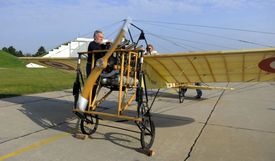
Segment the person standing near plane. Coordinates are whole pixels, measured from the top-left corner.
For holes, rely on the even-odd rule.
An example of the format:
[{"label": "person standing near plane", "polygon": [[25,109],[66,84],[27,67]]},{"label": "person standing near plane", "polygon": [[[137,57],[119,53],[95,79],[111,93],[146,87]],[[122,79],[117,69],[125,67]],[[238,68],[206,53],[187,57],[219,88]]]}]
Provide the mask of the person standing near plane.
[{"label": "person standing near plane", "polygon": [[152,44],[148,44],[148,46],[147,46],[145,55],[158,55],[158,53],[154,48]]},{"label": "person standing near plane", "polygon": [[[88,49],[88,53],[89,52],[96,50],[102,50],[106,49],[106,45],[103,44],[104,35],[102,31],[98,30],[96,30],[93,35],[94,40],[93,41],[89,43]],[[99,59],[105,55],[105,54],[103,51],[102,53],[88,54],[88,57],[86,67],[86,74],[87,78],[89,76],[91,72],[92,64],[93,54],[94,56],[94,63]]]},{"label": "person standing near plane", "polygon": [[[200,99],[202,95],[202,90],[200,89],[196,89],[197,94],[196,97],[198,99]],[[201,83],[197,82],[194,84],[197,86],[201,86]]]},{"label": "person standing near plane", "polygon": [[[200,99],[202,95],[202,90],[200,89],[196,89],[197,96],[196,94],[195,98]],[[186,91],[187,93],[187,88],[183,87],[182,86],[180,90],[183,92],[183,96],[184,98]],[[197,82],[194,84],[197,86],[201,86],[201,83]]]}]

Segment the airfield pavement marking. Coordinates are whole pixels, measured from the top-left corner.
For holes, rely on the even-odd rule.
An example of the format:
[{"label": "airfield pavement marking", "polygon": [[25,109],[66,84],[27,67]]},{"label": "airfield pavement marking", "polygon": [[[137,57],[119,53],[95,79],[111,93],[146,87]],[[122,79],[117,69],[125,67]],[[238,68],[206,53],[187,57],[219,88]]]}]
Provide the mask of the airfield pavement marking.
[{"label": "airfield pavement marking", "polygon": [[[53,135],[52,137],[45,139],[42,140],[38,142],[28,146],[20,149],[16,151],[10,153],[2,156],[0,156],[0,161],[2,161],[9,158],[13,157],[20,154],[34,149],[50,143],[57,140],[65,137],[71,135],[71,133],[63,133],[61,134]],[[22,103],[25,104],[37,102],[41,101],[54,99],[57,98],[62,98],[67,96],[69,95],[64,95],[60,96],[52,98],[45,98],[31,101],[25,102]],[[42,130],[40,131],[46,130],[53,127],[49,127]],[[13,103],[12,105],[8,105],[11,106],[15,106]],[[8,107],[6,106],[5,106],[3,107]],[[62,124],[66,122],[61,123]],[[58,126],[57,124],[56,126]]]},{"label": "airfield pavement marking", "polygon": [[[68,136],[72,134],[72,132],[76,132],[76,128],[78,127],[76,127],[69,132],[70,133],[65,133],[54,135],[53,136],[42,140],[33,144],[15,151],[7,154],[5,155],[0,156],[0,161],[2,161],[15,156],[19,155],[23,153],[34,149],[50,143]],[[25,102],[22,103],[24,104],[32,103],[36,102],[48,100],[59,98],[62,98],[67,96],[69,95],[64,95],[60,96],[51,98],[45,98],[31,101]],[[69,123],[65,121],[57,125],[42,129],[43,130],[38,131],[38,132],[50,129],[51,128],[59,125],[65,123]],[[78,118],[74,118],[70,121],[77,119]],[[8,105],[11,106],[17,106],[15,105]],[[10,141],[14,139],[9,140]],[[6,105],[5,107],[7,107]],[[33,134],[32,132],[31,134]],[[18,138],[20,138],[19,136]],[[16,137],[15,139],[17,139]]]},{"label": "airfield pavement marking", "polygon": [[31,150],[37,148],[42,147],[40,146],[48,144],[54,141],[65,137],[71,135],[70,133],[61,133],[63,134],[58,134],[46,139],[40,141],[31,145],[20,149],[14,152],[12,152],[8,154],[1,156],[0,157],[0,161],[2,161],[9,158],[13,157],[20,154]]}]

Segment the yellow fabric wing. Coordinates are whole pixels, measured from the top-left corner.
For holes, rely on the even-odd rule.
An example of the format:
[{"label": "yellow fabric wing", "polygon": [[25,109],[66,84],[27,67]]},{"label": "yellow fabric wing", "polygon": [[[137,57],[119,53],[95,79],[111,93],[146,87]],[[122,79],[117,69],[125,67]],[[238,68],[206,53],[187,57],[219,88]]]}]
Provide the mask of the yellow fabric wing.
[{"label": "yellow fabric wing", "polygon": [[269,48],[265,49],[245,50],[224,51],[208,52],[176,53],[178,54],[164,54],[149,56],[145,56],[144,61],[144,66],[143,66],[146,77],[146,83],[149,88],[165,88],[167,83],[183,83],[206,82],[246,82],[275,81],[275,73],[265,71],[259,68],[259,63],[263,60],[269,58],[275,57],[275,48]]}]

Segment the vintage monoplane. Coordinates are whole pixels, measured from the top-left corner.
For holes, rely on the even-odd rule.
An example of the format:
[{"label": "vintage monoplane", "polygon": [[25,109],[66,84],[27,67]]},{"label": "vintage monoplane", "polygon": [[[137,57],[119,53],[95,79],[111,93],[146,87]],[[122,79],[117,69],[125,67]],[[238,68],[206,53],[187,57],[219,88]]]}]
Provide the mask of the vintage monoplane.
[{"label": "vintage monoplane", "polygon": [[[89,52],[82,52],[78,53],[77,65],[76,69],[77,73],[73,88],[74,102],[74,107],[73,112],[81,119],[80,126],[82,133],[90,135],[94,133],[97,129],[100,116],[110,117],[134,121],[140,130],[140,141],[143,149],[150,149],[153,144],[155,136],[155,126],[151,116],[151,109],[158,94],[160,88],[178,88],[180,102],[182,102],[184,97],[181,89],[185,88],[198,89],[232,89],[228,87],[220,87],[198,86],[192,84],[196,82],[252,82],[275,81],[275,48],[271,48],[248,50],[222,51],[212,52],[196,52],[169,54],[149,55],[144,55],[144,50],[139,47],[139,42],[143,40],[147,43],[143,30],[127,20],[126,19],[118,35],[108,50],[104,50]],[[93,55],[103,51],[106,55],[94,62],[93,60],[92,70],[90,76],[85,80],[81,70],[82,59],[84,55],[91,54]],[[114,91],[116,91],[118,100],[116,105],[113,106],[117,109],[115,113],[109,113],[98,110],[101,103]],[[58,62],[67,64],[65,59],[46,58],[43,60],[35,58],[28,60],[46,65],[50,61],[58,63]],[[136,116],[126,116],[125,111],[132,105],[136,100]],[[139,39],[134,42],[130,30],[130,26],[140,31]],[[149,88],[154,89],[158,89],[153,98],[149,104],[147,90]],[[103,87],[109,91],[99,98],[99,93]],[[130,38],[129,42],[126,38],[127,31]]]}]

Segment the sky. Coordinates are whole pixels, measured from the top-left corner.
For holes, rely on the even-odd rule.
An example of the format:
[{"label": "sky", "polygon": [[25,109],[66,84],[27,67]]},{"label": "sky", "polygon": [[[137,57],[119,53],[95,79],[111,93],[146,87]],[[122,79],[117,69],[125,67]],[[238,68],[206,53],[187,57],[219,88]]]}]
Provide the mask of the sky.
[{"label": "sky", "polygon": [[[132,18],[132,23],[143,29],[149,43],[152,43],[159,52],[165,53],[187,51],[197,51],[220,50],[237,49],[258,48],[275,47],[275,0],[0,0],[0,48],[4,47],[13,46],[24,53],[35,53],[40,46],[44,46],[48,51],[58,46],[63,43],[74,39],[78,37],[91,37],[94,30],[99,29],[103,30],[106,38],[112,40],[122,23],[121,21],[126,18]],[[233,29],[240,29],[249,30],[250,32],[245,31],[231,30]],[[138,35],[138,31],[133,31],[134,36]],[[223,29],[212,28],[213,26],[223,28]]]}]

